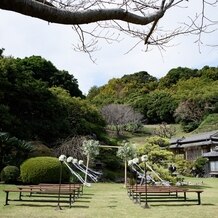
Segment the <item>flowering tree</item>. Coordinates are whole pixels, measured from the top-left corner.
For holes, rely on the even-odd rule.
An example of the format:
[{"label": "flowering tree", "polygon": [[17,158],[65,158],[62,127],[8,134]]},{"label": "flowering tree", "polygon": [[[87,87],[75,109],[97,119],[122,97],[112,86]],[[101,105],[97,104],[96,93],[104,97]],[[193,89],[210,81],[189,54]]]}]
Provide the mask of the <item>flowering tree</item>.
[{"label": "flowering tree", "polygon": [[99,145],[100,147],[99,141],[98,141],[91,139],[92,140],[87,140],[83,141],[82,148],[83,148],[83,152],[87,157],[86,171],[85,178],[85,183],[87,182],[87,178],[88,168],[90,157],[94,157],[98,155],[99,153]]},{"label": "flowering tree", "polygon": [[117,156],[120,157],[123,161],[124,159],[125,167],[125,174],[124,172],[125,176],[124,184],[126,187],[127,181],[127,160],[130,159],[135,156],[135,149],[134,149],[132,144],[128,142],[123,142],[121,146],[121,148],[120,146],[117,152]]}]

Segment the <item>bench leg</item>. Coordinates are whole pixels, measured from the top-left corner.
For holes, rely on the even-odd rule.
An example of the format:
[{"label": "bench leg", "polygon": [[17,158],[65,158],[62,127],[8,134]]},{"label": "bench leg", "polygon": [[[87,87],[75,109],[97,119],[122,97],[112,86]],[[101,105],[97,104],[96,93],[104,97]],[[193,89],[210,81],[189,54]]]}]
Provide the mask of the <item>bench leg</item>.
[{"label": "bench leg", "polygon": [[201,203],[200,192],[197,192],[198,200],[198,205],[202,204]]},{"label": "bench leg", "polygon": [[73,202],[77,201],[76,200],[76,190],[74,190],[73,195]]},{"label": "bench leg", "polygon": [[81,193],[83,196],[83,186],[81,186],[81,190],[82,188]]},{"label": "bench leg", "polygon": [[9,202],[8,196],[9,198],[9,193],[10,192],[6,191],[6,195],[5,204],[4,206],[9,205],[8,200]]},{"label": "bench leg", "polygon": [[134,194],[133,192],[133,197],[134,203],[138,203],[138,194],[136,193]]},{"label": "bench leg", "polygon": [[184,193],[184,201],[186,201],[187,200],[186,193],[185,191]]},{"label": "bench leg", "polygon": [[71,209],[72,196],[70,193],[69,198],[69,206]]},{"label": "bench leg", "polygon": [[141,193],[139,193],[139,204],[141,204]]},{"label": "bench leg", "polygon": [[22,192],[20,192],[19,195],[19,199],[21,202],[22,198]]}]

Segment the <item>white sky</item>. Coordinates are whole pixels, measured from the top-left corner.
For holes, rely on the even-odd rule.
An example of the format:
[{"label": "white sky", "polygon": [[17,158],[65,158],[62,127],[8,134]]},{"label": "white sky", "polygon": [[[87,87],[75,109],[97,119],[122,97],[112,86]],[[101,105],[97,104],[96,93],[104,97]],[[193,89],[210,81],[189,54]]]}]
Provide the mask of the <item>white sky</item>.
[{"label": "white sky", "polygon": [[[0,48],[5,48],[4,54],[22,58],[34,55],[38,55],[50,61],[60,70],[66,70],[73,75],[78,81],[79,87],[86,95],[91,87],[95,85],[100,86],[106,84],[109,79],[122,77],[125,74],[129,74],[141,71],[146,71],[150,74],[158,78],[165,76],[169,70],[175,67],[179,67],[200,68],[206,65],[218,67],[218,47],[209,47],[201,46],[201,54],[197,45],[193,43],[195,39],[191,37],[180,37],[172,43],[177,45],[169,48],[161,55],[159,51],[155,49],[147,53],[143,52],[143,47],[140,47],[125,55],[128,50],[134,43],[133,39],[127,38],[119,43],[108,44],[104,43],[100,44],[101,50],[93,54],[97,59],[97,64],[93,63],[86,54],[75,52],[72,45],[75,41],[75,35],[71,27],[62,25],[52,24],[16,13],[7,11],[0,10]],[[178,8],[167,16],[164,21],[170,29],[172,23],[176,18],[184,21],[187,17],[184,12],[191,13],[186,9]],[[204,36],[204,40],[206,44],[218,44],[218,31]],[[209,11],[210,16],[214,19],[218,20],[217,8]],[[198,1],[194,1],[193,5],[200,5]]]}]

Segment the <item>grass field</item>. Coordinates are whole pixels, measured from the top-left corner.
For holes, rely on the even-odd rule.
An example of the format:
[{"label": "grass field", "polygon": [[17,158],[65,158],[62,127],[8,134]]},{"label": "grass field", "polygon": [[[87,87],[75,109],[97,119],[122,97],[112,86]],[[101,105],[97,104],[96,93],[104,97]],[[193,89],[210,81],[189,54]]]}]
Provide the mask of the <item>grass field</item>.
[{"label": "grass field", "polygon": [[0,218],[39,218],[43,217],[48,218],[119,218],[133,218],[137,217],[158,218],[214,218],[218,217],[218,179],[189,178],[185,180],[192,181],[192,184],[200,184],[200,188],[203,188],[204,191],[202,195],[202,205],[197,205],[193,202],[165,203],[150,203],[150,209],[144,209],[137,204],[134,204],[128,197],[125,189],[122,184],[102,183],[94,184],[89,188],[85,188],[84,195],[75,202],[70,209],[67,205],[61,204],[63,210],[55,210],[57,204],[45,203],[32,203],[12,202],[8,206],[4,206],[5,194],[2,190],[6,187],[8,188],[8,185],[0,185]]}]

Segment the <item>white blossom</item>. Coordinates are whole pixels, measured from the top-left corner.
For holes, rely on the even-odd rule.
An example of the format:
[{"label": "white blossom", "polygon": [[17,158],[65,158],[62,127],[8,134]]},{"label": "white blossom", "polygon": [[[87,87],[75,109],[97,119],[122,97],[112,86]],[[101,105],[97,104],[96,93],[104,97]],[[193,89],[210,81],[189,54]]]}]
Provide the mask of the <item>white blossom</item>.
[{"label": "white blossom", "polygon": [[67,159],[65,155],[64,156],[63,154],[59,156],[59,161],[64,162],[62,161],[66,161],[66,159]]},{"label": "white blossom", "polygon": [[85,155],[96,156],[99,154],[99,141],[93,140],[85,140],[82,145],[83,149],[83,152]]}]

